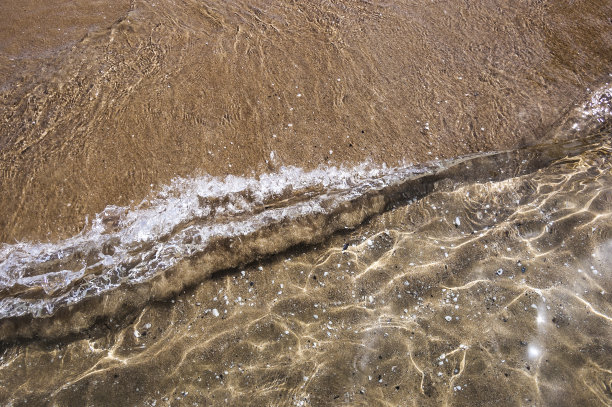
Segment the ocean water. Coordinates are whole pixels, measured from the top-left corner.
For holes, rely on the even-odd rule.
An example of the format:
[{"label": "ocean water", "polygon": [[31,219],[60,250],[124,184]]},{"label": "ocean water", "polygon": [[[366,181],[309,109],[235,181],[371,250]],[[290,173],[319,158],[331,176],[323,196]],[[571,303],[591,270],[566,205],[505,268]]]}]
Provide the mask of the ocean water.
[{"label": "ocean water", "polygon": [[279,405],[329,405],[604,406],[612,404],[612,88],[609,1],[450,4],[445,2],[203,2],[189,0],[129,3],[84,1],[45,7],[27,3],[11,10],[0,39],[1,114],[0,132],[0,405],[129,405],[140,406]]},{"label": "ocean water", "polygon": [[[200,278],[172,297],[135,301],[145,276],[126,276],[122,287],[106,287],[88,295],[106,296],[131,308],[127,316],[103,300],[87,302],[75,296],[69,311],[61,312],[58,292],[82,293],[88,270],[52,272],[32,278],[20,289],[4,288],[3,313],[8,313],[7,298],[41,298],[58,307],[59,318],[37,315],[22,329],[17,321],[10,332],[3,314],[4,336],[19,333],[36,339],[20,339],[2,352],[2,398],[16,405],[49,404],[61,405],[114,404],[119,397],[125,405],[327,405],[338,404],[363,405],[491,405],[605,405],[610,402],[612,253],[612,147],[609,133],[571,144],[551,155],[540,168],[520,169],[558,146],[530,150],[528,154],[502,153],[503,161],[490,154],[463,161],[460,173],[488,170],[480,182],[446,176],[433,178],[427,191],[380,204],[380,194],[365,203],[346,201],[345,213],[328,215],[334,220],[348,216],[350,227],[311,242],[307,224],[319,228],[323,222],[312,212],[303,221],[293,218],[292,209],[284,209],[306,244],[294,244],[292,226],[256,225],[275,233],[252,233],[267,245],[278,245],[279,251],[258,260],[237,255],[246,265],[210,273],[210,257],[223,256],[230,265],[235,254],[230,244],[201,249],[220,251],[199,261],[188,259],[185,246],[172,251],[181,276],[201,273]],[[86,232],[70,244],[94,245]],[[107,317],[84,329],[78,323],[91,322],[89,315]],[[150,271],[162,263],[145,253]],[[308,211],[319,211],[315,196],[308,199]],[[78,249],[60,248],[71,257]],[[280,243],[278,233],[293,244]],[[27,251],[23,244],[19,248],[22,258]],[[49,319],[53,325],[36,322]],[[100,313],[104,308],[117,314]]]}]

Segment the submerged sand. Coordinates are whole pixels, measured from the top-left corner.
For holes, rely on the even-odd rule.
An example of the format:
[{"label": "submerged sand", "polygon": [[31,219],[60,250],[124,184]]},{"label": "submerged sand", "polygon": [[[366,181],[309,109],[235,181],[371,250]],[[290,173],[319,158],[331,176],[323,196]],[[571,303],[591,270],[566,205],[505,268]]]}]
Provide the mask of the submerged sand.
[{"label": "submerged sand", "polygon": [[573,158],[559,160],[534,174],[483,183],[439,184],[434,192],[412,203],[400,205],[360,227],[335,236],[319,246],[296,248],[263,261],[218,274],[166,301],[152,302],[127,317],[109,320],[87,331],[61,339],[25,341],[5,347],[0,357],[0,399],[12,405],[140,405],[152,406],[265,405],[385,405],[420,406],[453,405],[604,406],[612,402],[612,348],[611,265],[612,241],[612,152],[609,140]]},{"label": "submerged sand", "polygon": [[100,2],[86,0],[69,2],[6,4],[1,18],[0,43],[2,86],[0,90],[0,241],[51,239],[70,236],[83,228],[86,220],[109,204],[125,205],[142,200],[154,186],[166,185],[172,178],[200,173],[252,175],[291,165],[308,169],[323,164],[357,163],[370,158],[378,163],[420,162],[475,152],[511,148],[551,137],[549,130],[566,110],[589,95],[594,83],[609,73],[612,52],[611,5],[609,1],[443,2],[417,1],[384,2],[344,1],[322,2],[166,1]]},{"label": "submerged sand", "polygon": [[[100,1],[0,2],[0,142],[0,351],[0,405],[190,405],[327,405],[604,406],[612,404],[612,221],[611,101],[612,5],[609,1],[397,1]],[[202,232],[211,224],[223,232],[217,240],[204,241]],[[501,150],[458,161],[429,162],[468,154]],[[255,228],[232,228],[238,222],[258,218]],[[395,184],[382,182],[393,173]],[[26,304],[43,304],[33,312]]]}]

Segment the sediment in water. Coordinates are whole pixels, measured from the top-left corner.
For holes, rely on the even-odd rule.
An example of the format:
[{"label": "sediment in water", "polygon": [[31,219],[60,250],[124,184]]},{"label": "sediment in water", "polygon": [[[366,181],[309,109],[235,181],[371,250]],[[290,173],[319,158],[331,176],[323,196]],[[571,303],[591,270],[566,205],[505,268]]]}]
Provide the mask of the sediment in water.
[{"label": "sediment in water", "polygon": [[[178,259],[175,263],[147,278],[130,281],[129,273],[134,264],[122,264],[121,269],[125,279],[112,288],[98,287],[98,292],[76,298],[72,303],[54,302],[53,292],[47,297],[35,298],[30,289],[8,298],[18,303],[7,307],[7,296],[2,301],[5,314],[0,323],[0,337],[2,341],[33,337],[56,338],[77,333],[100,321],[119,320],[133,311],[141,308],[149,301],[166,299],[189,286],[205,280],[216,272],[237,267],[262,258],[279,253],[294,246],[317,244],[338,230],[356,227],[371,216],[382,212],[394,205],[402,205],[422,197],[432,191],[451,190],[460,184],[502,180],[531,173],[552,164],[556,160],[579,154],[586,150],[609,142],[609,132],[592,137],[512,151],[491,153],[457,159],[446,163],[414,168],[387,169],[378,179],[370,179],[349,189],[353,194],[344,192],[325,191],[308,199],[326,198],[327,205],[323,210],[306,212],[298,215],[274,218],[245,233],[213,236],[190,255]],[[66,293],[87,282],[87,276],[70,282],[58,292]],[[265,216],[266,210],[282,210],[284,200],[268,203],[268,208],[252,216]],[[181,232],[182,224],[166,236],[156,236],[155,240],[167,240]],[[48,306],[28,308],[35,301],[48,301]],[[197,223],[198,219],[193,219],[187,224]],[[99,247],[97,252],[101,253],[106,249]]]}]

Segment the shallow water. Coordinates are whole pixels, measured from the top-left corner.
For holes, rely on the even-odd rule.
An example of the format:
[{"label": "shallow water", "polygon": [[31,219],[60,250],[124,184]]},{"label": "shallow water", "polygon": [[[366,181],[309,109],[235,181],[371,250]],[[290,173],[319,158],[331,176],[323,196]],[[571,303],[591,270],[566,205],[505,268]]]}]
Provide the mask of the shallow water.
[{"label": "shallow water", "polygon": [[608,0],[503,2],[357,1],[306,2],[256,1],[96,1],[5,4],[0,4],[0,79],[0,405],[454,405],[595,406],[612,404],[612,166],[611,117],[612,5]]},{"label": "shallow water", "polygon": [[350,1],[299,2],[259,0],[213,1],[190,0],[46,2],[44,6],[24,1],[19,8],[4,0],[0,28],[0,190],[0,241],[51,240],[73,236],[85,227],[85,221],[109,205],[126,206],[137,203],[178,176],[186,178],[204,174],[223,177],[227,174],[249,177],[293,166],[309,171],[321,166],[355,165],[368,160],[393,166],[531,145],[553,136],[558,120],[608,79],[612,54],[612,5],[609,0],[571,1],[480,1],[474,2],[407,0],[390,2]]},{"label": "shallow water", "polygon": [[3,339],[38,336],[59,337],[87,328],[100,318],[116,317],[144,305],[148,301],[168,298],[185,287],[209,278],[214,273],[272,255],[297,245],[318,243],[335,232],[358,226],[366,219],[405,202],[411,203],[443,185],[448,187],[465,182],[497,181],[531,173],[563,157],[574,157],[608,141],[604,133],[593,137],[532,147],[514,151],[481,154],[423,165],[388,168],[364,164],[354,168],[323,167],[311,172],[285,167],[278,173],[262,175],[258,179],[229,176],[223,179],[204,177],[177,180],[134,208],[110,206],[97,215],[91,226],[72,238],[52,243],[22,243],[2,245],[0,252],[0,333]]},{"label": "shallow water", "polygon": [[428,194],[413,202],[397,202],[391,209],[368,220],[364,225],[334,235],[320,245],[299,247],[245,267],[217,274],[167,301],[154,301],[124,319],[108,321],[67,340],[22,342],[5,348],[2,357],[2,399],[15,404],[100,405],[119,398],[129,405],[327,405],[331,404],[380,405],[607,405],[612,401],[611,386],[612,284],[612,166],[610,137],[605,135],[577,156],[558,159],[536,172],[497,181],[440,183]]}]

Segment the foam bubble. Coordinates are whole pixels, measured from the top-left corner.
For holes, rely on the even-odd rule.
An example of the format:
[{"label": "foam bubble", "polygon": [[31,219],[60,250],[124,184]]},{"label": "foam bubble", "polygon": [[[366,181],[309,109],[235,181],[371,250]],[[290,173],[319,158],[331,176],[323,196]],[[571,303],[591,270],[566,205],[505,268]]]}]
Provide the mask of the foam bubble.
[{"label": "foam bubble", "polygon": [[185,258],[203,252],[214,239],[238,237],[254,233],[265,227],[309,215],[330,213],[343,203],[368,192],[398,182],[408,176],[426,172],[425,168],[375,166],[369,163],[363,163],[352,168],[336,167],[323,167],[310,171],[294,167],[284,167],[275,173],[264,174],[257,178],[230,176],[223,178],[204,176],[189,178],[177,178],[134,207],[109,206],[96,216],[89,227],[77,235],[61,241],[49,243],[23,242],[0,245],[0,293],[14,292],[17,287],[41,287],[50,298],[22,299],[17,295],[6,297],[0,300],[0,318],[29,314],[37,316],[53,312],[57,306],[73,304],[88,296],[97,295],[126,283],[138,283],[147,280]]}]

